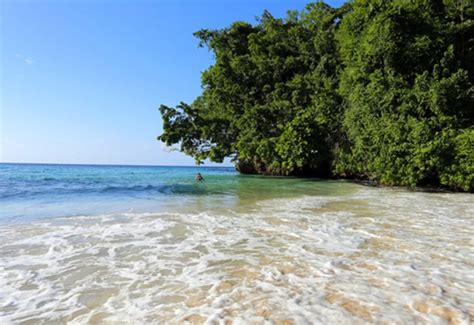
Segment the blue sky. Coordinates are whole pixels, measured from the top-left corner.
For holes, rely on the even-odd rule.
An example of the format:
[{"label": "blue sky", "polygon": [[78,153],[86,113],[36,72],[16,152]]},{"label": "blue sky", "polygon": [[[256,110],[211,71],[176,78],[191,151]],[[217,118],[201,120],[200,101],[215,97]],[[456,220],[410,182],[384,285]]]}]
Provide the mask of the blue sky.
[{"label": "blue sky", "polygon": [[[161,133],[162,123],[158,109],[160,104],[175,105],[180,101],[191,102],[200,92],[200,73],[212,63],[212,55],[205,49],[197,47],[197,41],[191,34],[202,28],[222,28],[237,20],[252,21],[267,8],[274,16],[283,17],[288,9],[302,9],[308,1],[292,0],[283,1],[277,0],[158,0],[154,1],[94,0],[57,0],[53,1],[31,0],[1,0],[0,5],[0,61],[0,162],[87,163],[110,164],[192,165],[194,160],[178,152],[169,152],[155,137]],[[340,5],[343,1],[327,1],[332,5]]]}]

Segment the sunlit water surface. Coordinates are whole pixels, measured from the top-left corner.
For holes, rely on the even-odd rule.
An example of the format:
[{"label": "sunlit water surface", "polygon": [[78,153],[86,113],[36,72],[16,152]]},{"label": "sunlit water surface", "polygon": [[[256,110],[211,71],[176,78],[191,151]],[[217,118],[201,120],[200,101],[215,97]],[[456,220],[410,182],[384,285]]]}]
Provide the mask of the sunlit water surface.
[{"label": "sunlit water surface", "polygon": [[[366,187],[345,182],[239,176],[230,169],[22,165],[0,165],[0,324],[68,323],[73,324],[221,323],[290,324],[335,323],[435,323],[468,324],[474,322],[474,198],[471,194],[431,193]],[[197,185],[192,178],[198,170],[204,174],[205,182]]]}]

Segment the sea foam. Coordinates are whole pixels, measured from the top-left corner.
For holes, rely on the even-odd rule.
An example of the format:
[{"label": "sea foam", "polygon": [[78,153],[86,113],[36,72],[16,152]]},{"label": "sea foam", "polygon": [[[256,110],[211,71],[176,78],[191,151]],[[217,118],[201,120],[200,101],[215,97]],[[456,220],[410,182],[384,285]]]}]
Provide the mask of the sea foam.
[{"label": "sea foam", "polygon": [[193,213],[133,213],[55,218],[0,227],[0,320],[2,324],[54,322],[77,324],[98,322],[103,323],[222,323],[231,320],[237,323],[293,322],[298,324],[364,322],[453,322],[469,324],[474,316],[474,274],[473,267],[474,207],[472,195],[465,194],[428,193],[360,187],[356,192],[337,196],[306,196],[289,199],[268,199],[244,208],[208,209]]}]

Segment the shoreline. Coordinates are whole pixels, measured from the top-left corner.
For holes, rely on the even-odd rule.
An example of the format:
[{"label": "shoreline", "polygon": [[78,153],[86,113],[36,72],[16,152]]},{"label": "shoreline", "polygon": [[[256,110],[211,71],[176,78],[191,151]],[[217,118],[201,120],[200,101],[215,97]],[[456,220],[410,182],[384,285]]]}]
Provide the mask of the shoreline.
[{"label": "shoreline", "polygon": [[205,205],[196,210],[180,213],[121,214],[51,219],[46,222],[25,223],[17,227],[0,227],[0,265],[0,278],[9,278],[4,289],[8,295],[0,296],[0,321],[17,322],[36,320],[85,323],[94,321],[115,322],[177,323],[194,320],[200,321],[283,322],[301,323],[315,321],[322,323],[383,321],[408,323],[417,322],[470,321],[465,311],[474,306],[474,299],[467,293],[474,288],[467,275],[472,274],[469,257],[472,252],[471,242],[474,226],[470,213],[474,212],[470,195],[395,191],[389,196],[385,190],[366,186],[354,188],[350,182],[323,182],[333,188],[349,190],[311,196],[271,197],[242,207],[210,209]]}]

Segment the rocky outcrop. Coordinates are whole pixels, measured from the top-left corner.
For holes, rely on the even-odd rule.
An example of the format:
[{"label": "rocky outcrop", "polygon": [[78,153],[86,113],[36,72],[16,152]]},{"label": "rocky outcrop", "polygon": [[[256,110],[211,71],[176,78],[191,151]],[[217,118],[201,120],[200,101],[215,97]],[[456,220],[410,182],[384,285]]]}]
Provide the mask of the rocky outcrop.
[{"label": "rocky outcrop", "polygon": [[290,176],[313,177],[319,177],[328,178],[332,177],[329,171],[329,167],[315,169],[317,168],[304,167],[295,169],[291,171],[291,172],[284,168],[278,167],[279,166],[270,168],[260,161],[250,161],[247,160],[243,161],[238,161],[234,164],[237,171],[243,174],[255,174],[273,176]]}]

